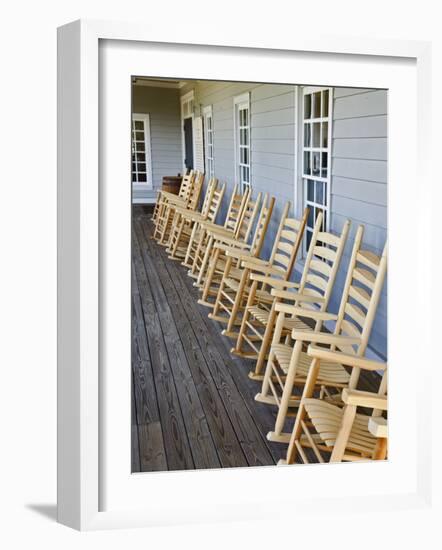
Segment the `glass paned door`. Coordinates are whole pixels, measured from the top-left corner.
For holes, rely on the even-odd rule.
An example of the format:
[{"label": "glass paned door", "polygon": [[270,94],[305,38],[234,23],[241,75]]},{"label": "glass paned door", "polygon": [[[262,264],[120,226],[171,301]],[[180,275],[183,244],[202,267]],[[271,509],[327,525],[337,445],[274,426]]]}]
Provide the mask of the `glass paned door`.
[{"label": "glass paned door", "polygon": [[133,114],[132,119],[132,184],[152,187],[151,168],[151,154],[149,114]]}]

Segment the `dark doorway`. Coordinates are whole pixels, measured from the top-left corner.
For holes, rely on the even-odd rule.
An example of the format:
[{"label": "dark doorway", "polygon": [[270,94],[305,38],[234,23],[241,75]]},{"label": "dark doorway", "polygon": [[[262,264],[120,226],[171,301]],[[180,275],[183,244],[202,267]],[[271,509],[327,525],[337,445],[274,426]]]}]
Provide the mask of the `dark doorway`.
[{"label": "dark doorway", "polygon": [[185,157],[184,164],[187,169],[193,169],[193,163],[194,165],[193,156],[193,122],[192,118],[186,118],[184,121],[184,131],[185,153]]}]

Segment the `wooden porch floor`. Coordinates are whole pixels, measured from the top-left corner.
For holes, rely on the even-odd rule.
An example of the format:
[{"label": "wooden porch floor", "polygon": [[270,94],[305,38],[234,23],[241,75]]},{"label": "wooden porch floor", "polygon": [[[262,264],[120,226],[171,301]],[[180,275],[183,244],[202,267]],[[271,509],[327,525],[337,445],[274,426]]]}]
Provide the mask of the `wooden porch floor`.
[{"label": "wooden porch floor", "polygon": [[187,274],[187,270],[177,262],[169,260],[163,248],[151,239],[150,207],[133,206],[133,280],[132,284],[133,330],[132,368],[133,373],[132,424],[132,468],[133,472],[230,467],[274,465],[284,454],[285,446],[268,442],[265,436],[274,426],[275,414],[271,407],[255,402],[254,397],[259,390],[259,384],[250,380],[247,375],[253,364],[232,356],[229,352],[233,342],[220,334],[222,326],[207,318],[208,310],[197,304],[198,293]]},{"label": "wooden porch floor", "polygon": [[[232,341],[220,334],[223,326],[207,318],[208,310],[197,304],[198,293],[184,268],[178,262],[168,259],[165,250],[150,238],[152,225],[150,219],[153,207],[136,205],[133,208],[132,233],[132,302],[133,310],[132,335],[132,472],[138,472],[272,465],[285,456],[286,445],[268,442],[265,435],[274,428],[275,408],[254,401],[254,397],[260,389],[259,383],[250,380],[247,375],[253,363],[231,355]],[[376,392],[380,380],[377,374],[365,372],[361,374],[360,388]]]}]

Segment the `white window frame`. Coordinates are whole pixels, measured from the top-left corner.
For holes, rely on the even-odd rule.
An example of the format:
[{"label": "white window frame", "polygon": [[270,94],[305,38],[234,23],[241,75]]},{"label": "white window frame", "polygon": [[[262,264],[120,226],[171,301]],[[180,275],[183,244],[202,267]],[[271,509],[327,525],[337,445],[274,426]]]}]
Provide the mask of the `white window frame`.
[{"label": "white window frame", "polygon": [[[297,134],[298,140],[298,154],[300,159],[297,163],[298,170],[300,170],[297,180],[300,185],[300,190],[302,198],[301,203],[303,209],[309,206],[311,208],[319,207],[324,211],[326,219],[324,230],[328,231],[330,229],[331,215],[331,187],[332,137],[333,115],[333,87],[311,87],[306,86],[299,89],[297,94],[301,97],[298,103],[298,130]],[[328,116],[312,117],[308,119],[304,119],[305,97],[313,93],[329,90],[328,105]],[[322,154],[327,154],[327,172],[326,176],[310,174],[305,174],[305,165],[304,152],[307,151],[319,153],[319,164],[320,170],[322,165],[321,160]],[[316,192],[313,200],[308,199],[307,180],[322,182],[326,185],[325,200],[325,204],[321,204],[316,201]],[[319,148],[313,145],[313,123],[320,123]],[[311,124],[310,141],[310,147],[304,146],[304,128],[306,121]],[[322,147],[323,142],[322,137],[323,125],[324,121],[328,123],[327,132],[327,148]],[[303,249],[304,255],[307,253],[308,241],[306,237]],[[312,169],[312,154],[310,157],[310,165]],[[322,115],[322,97],[321,100],[321,111],[320,115]],[[306,233],[310,228],[306,227]]]},{"label": "white window frame", "polygon": [[[235,158],[235,178],[240,186],[242,192],[246,191],[246,187],[251,187],[252,174],[251,173],[251,131],[250,92],[246,92],[233,98],[234,116],[234,136]],[[239,117],[239,111],[247,107],[248,113],[247,127],[248,131],[248,164],[240,163],[240,138],[239,134],[240,130]],[[241,167],[248,167],[249,177],[249,181],[244,184],[241,180]]]},{"label": "white window frame", "polygon": [[[214,140],[213,112],[212,105],[208,105],[203,108],[204,141],[204,148],[205,168],[206,178],[209,179],[214,177],[215,173]],[[212,120],[209,129],[208,119]],[[209,154],[209,146],[211,146],[211,157]]]},{"label": "white window frame", "polygon": [[185,94],[180,97],[180,101],[181,125],[182,147],[182,160],[183,172],[185,173],[186,170],[185,161],[186,154],[185,149],[185,142],[184,123],[185,119],[192,118],[192,136],[194,161],[193,163],[195,166],[195,136],[194,125],[195,119],[194,113],[195,103],[195,91],[191,90]]},{"label": "white window frame", "polygon": [[[150,115],[147,113],[133,113],[131,124],[135,121],[142,121],[144,124],[145,157],[146,165],[146,182],[138,182],[132,181],[132,173],[133,175],[132,164],[133,161],[131,156],[131,174],[132,188],[142,190],[153,189],[152,163],[151,140],[150,119]],[[133,138],[132,141],[132,148],[133,146]],[[132,132],[132,125],[131,130]]]}]

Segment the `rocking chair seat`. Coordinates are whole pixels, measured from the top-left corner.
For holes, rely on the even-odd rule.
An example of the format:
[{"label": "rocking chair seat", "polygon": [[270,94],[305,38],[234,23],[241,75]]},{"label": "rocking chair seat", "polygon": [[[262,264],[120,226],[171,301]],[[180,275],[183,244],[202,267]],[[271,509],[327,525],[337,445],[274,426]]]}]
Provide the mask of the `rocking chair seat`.
[{"label": "rocking chair seat", "polygon": [[[318,384],[331,385],[349,384],[350,376],[344,366],[339,364],[325,361],[321,361],[318,376]],[[274,344],[271,349],[274,353],[283,372],[287,374],[293,347],[289,345],[281,344]],[[297,364],[296,371],[296,376],[305,378],[308,374],[312,359],[306,352],[302,352]]]},{"label": "rocking chair seat", "polygon": [[[258,321],[263,325],[267,326],[268,321],[270,313],[269,311],[261,307],[257,306],[253,306],[248,309],[251,315]],[[300,330],[312,329],[303,321],[297,317],[292,318],[286,318],[284,324],[284,329],[291,332],[293,329]],[[260,299],[260,301],[265,302],[264,290],[260,292],[264,295]],[[259,294],[257,291],[257,297]]]},{"label": "rocking chair seat", "polygon": [[[306,410],[308,414],[309,418],[320,437],[328,447],[334,447],[342,421],[343,409],[319,399],[309,398],[304,400]],[[377,440],[368,430],[368,421],[372,417],[357,413],[354,420],[346,447],[348,451],[355,452],[369,457],[373,454]]]}]

